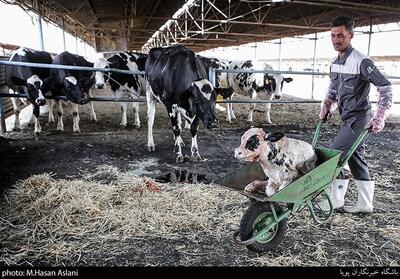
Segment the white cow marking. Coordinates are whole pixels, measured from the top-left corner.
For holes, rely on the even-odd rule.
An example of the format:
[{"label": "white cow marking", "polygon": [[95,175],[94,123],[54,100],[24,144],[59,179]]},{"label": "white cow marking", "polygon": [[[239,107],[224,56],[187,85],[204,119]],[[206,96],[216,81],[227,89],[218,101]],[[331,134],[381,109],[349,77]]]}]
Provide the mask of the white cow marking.
[{"label": "white cow marking", "polygon": [[28,80],[27,78],[27,83],[32,84],[30,85],[34,85],[36,83],[34,82],[39,82],[41,86],[43,84],[42,80],[36,75],[32,75]]},{"label": "white cow marking", "polygon": [[[194,84],[198,87],[200,91],[206,99],[210,100],[211,96],[212,88],[213,88],[211,83],[207,80],[203,79],[204,80],[201,80],[193,82],[193,84]],[[210,91],[203,91],[204,89],[202,88],[206,88],[209,87]]]},{"label": "white cow marking", "polygon": [[64,78],[69,81],[71,83],[75,85],[77,85],[77,81],[75,77],[71,76],[66,77]]}]

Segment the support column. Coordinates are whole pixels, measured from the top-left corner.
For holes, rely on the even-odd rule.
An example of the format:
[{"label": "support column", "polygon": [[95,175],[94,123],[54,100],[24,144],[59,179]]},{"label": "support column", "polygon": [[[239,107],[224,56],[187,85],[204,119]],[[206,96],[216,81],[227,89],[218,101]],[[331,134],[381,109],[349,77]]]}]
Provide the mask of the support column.
[{"label": "support column", "polygon": [[[315,70],[316,59],[316,55],[317,39],[318,39],[317,36],[317,32],[315,32],[315,36],[313,40],[314,40],[314,46],[313,63],[313,73],[316,71]],[[312,75],[312,83],[311,98],[313,101],[314,97],[314,86],[315,76],[314,74]]]},{"label": "support column", "polygon": [[279,44],[278,42],[279,46],[279,54],[278,67],[279,72],[281,69],[281,44],[282,46],[281,38],[279,38]]},{"label": "support column", "polygon": [[63,50],[66,51],[66,45],[65,30],[64,18],[62,15],[62,30],[63,46]]},{"label": "support column", "polygon": [[373,20],[374,19],[370,18],[370,28],[368,34],[369,34],[368,43],[367,56],[371,55],[370,54],[371,36],[372,38],[372,28]]},{"label": "support column", "polygon": [[0,133],[5,133],[6,131],[6,127],[4,111],[3,98],[4,97],[0,97]]},{"label": "support column", "polygon": [[35,2],[36,6],[37,10],[38,8],[39,14],[37,15],[38,27],[39,40],[40,46],[40,50],[44,51],[44,45],[43,32],[42,25],[41,8],[41,2],[40,0],[36,0]]}]

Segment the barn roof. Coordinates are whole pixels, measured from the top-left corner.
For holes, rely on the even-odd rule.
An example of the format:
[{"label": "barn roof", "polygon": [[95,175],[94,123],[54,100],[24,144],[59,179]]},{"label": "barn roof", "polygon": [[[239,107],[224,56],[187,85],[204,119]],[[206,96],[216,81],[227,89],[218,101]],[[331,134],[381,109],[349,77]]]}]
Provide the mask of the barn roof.
[{"label": "barn roof", "polygon": [[[146,48],[161,45],[180,43],[186,45],[195,51],[199,51],[224,46],[231,46],[280,38],[297,36],[329,30],[329,23],[334,16],[341,15],[347,15],[354,18],[357,26],[395,22],[400,22],[400,0],[363,0],[351,1],[329,0],[300,1],[294,0],[285,1],[243,0],[127,0],[14,0],[5,2],[12,2],[30,10],[40,13],[44,18],[53,22],[95,47],[97,51],[132,50],[141,50],[146,43]],[[186,3],[187,11],[179,9]],[[164,30],[154,35],[164,25]],[[153,36],[152,42],[148,40]]]}]

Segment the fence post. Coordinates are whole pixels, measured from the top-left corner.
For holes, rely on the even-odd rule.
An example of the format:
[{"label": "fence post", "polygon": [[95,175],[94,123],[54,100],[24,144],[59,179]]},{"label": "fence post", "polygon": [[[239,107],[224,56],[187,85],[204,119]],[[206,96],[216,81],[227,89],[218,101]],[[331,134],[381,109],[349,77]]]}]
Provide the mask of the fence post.
[{"label": "fence post", "polygon": [[0,97],[0,131],[2,134],[6,132],[6,127],[4,111],[3,101],[3,97]]},{"label": "fence post", "polygon": [[209,80],[213,86],[214,87],[216,86],[215,73],[215,68],[210,67],[209,70]]}]

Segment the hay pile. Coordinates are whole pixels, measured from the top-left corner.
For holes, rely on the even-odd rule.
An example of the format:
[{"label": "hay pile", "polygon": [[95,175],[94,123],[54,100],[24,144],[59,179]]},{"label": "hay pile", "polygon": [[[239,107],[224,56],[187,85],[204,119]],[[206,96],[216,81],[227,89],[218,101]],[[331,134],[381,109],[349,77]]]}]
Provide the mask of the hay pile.
[{"label": "hay pile", "polygon": [[[203,234],[211,234],[218,238],[232,232],[232,226],[236,227],[243,212],[239,210],[241,196],[231,192],[227,195],[225,190],[208,185],[157,185],[160,189],[149,187],[149,181],[126,173],[121,173],[115,168],[104,166],[82,179],[69,181],[53,179],[49,174],[35,175],[20,183],[6,195],[6,202],[2,202],[0,210],[1,219],[0,224],[2,255],[0,261],[8,265],[21,264],[32,264],[45,261],[51,264],[85,263],[83,255],[117,255],[127,250],[126,239],[134,246],[135,241],[148,238],[178,239],[184,235],[194,239]],[[111,183],[98,182],[98,177],[114,176],[118,178]],[[227,208],[228,204],[235,205]]]}]

